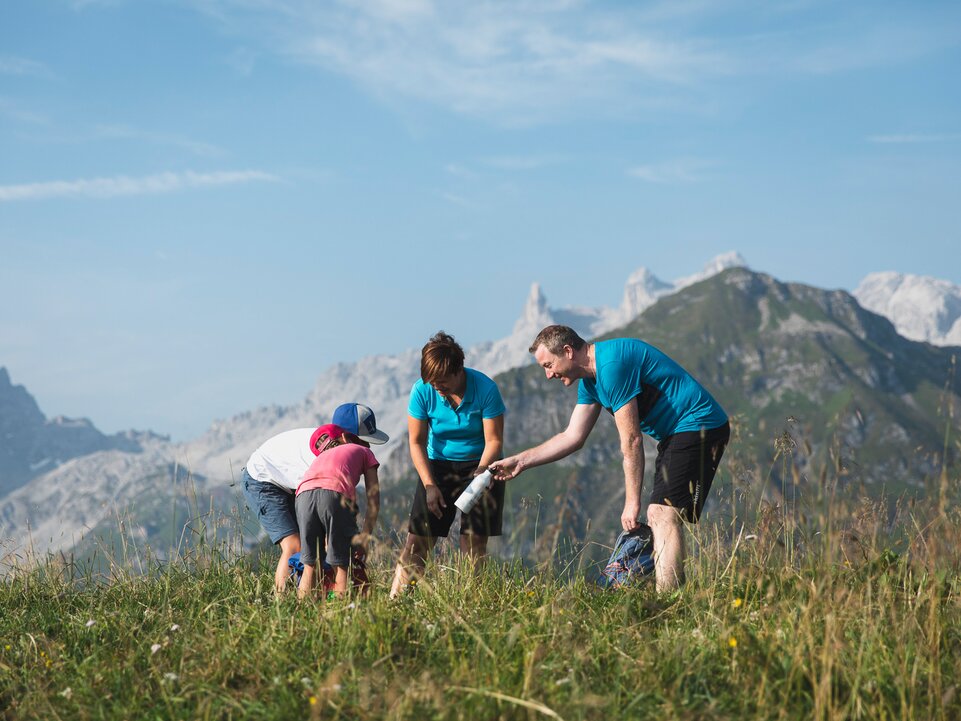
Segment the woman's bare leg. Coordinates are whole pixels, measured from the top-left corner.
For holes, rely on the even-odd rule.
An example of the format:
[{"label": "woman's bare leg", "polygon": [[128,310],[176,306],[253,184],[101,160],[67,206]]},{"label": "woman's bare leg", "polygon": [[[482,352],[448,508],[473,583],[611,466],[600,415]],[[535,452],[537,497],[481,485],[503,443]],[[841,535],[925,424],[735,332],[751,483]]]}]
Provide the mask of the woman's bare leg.
[{"label": "woman's bare leg", "polygon": [[423,575],[427,559],[433,549],[437,538],[409,533],[395,569],[395,573],[390,593],[390,598],[396,598],[410,584],[411,580],[415,580]]}]

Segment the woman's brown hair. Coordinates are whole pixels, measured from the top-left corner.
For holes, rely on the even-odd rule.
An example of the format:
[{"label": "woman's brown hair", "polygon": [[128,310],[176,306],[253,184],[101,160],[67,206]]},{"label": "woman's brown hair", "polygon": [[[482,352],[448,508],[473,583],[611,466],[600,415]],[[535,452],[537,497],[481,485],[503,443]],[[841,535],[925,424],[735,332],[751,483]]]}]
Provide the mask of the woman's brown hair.
[{"label": "woman's brown hair", "polygon": [[444,377],[459,374],[464,368],[464,351],[452,336],[440,330],[422,347],[421,372],[421,378],[426,383],[430,383]]}]

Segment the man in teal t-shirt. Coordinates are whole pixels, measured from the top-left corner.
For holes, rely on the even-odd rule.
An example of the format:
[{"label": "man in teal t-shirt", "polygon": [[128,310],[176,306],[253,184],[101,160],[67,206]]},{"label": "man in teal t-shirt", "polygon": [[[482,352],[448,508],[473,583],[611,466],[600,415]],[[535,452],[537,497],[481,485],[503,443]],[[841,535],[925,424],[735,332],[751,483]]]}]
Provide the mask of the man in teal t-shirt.
[{"label": "man in teal t-shirt", "polygon": [[681,521],[697,522],[730,435],[729,419],[721,406],[685,369],[657,348],[637,339],[617,339],[588,343],[568,326],[554,325],[543,328],[529,348],[549,379],[559,379],[566,387],[579,380],[578,399],[567,429],[538,446],[492,464],[491,471],[500,481],[515,477],[525,469],[556,461],[581,448],[604,408],[613,415],[620,439],[625,477],[625,503],[620,519],[625,531],[637,529],[645,461],[642,434],[646,433],[658,442],[653,487],[647,517],[654,536],[655,568],[658,590],[671,590],[683,582],[684,547]]}]

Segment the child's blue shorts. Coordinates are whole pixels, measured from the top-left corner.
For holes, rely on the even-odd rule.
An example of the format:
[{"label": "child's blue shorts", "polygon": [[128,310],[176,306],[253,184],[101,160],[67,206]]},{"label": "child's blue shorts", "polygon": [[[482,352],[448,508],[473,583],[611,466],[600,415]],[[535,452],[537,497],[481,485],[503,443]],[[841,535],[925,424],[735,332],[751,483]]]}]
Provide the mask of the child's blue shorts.
[{"label": "child's blue shorts", "polygon": [[264,482],[253,479],[244,467],[242,473],[243,491],[248,506],[268,535],[272,543],[276,544],[285,537],[292,535],[300,536],[295,511],[295,495],[270,482]]}]

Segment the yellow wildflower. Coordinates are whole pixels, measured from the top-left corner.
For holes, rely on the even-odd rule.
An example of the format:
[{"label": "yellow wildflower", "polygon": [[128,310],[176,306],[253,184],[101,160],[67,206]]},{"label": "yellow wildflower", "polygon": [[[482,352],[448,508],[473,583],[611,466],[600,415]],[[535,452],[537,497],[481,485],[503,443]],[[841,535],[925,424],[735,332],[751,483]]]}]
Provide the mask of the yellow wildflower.
[{"label": "yellow wildflower", "polygon": [[735,598],[732,604],[734,608],[739,608],[743,603],[743,599],[739,598]]},{"label": "yellow wildflower", "polygon": [[309,702],[312,706],[317,704],[318,700],[316,696],[310,696],[309,698]]},{"label": "yellow wildflower", "polygon": [[735,648],[737,647],[738,643],[736,638],[732,636],[729,640],[728,643],[731,648]]}]

